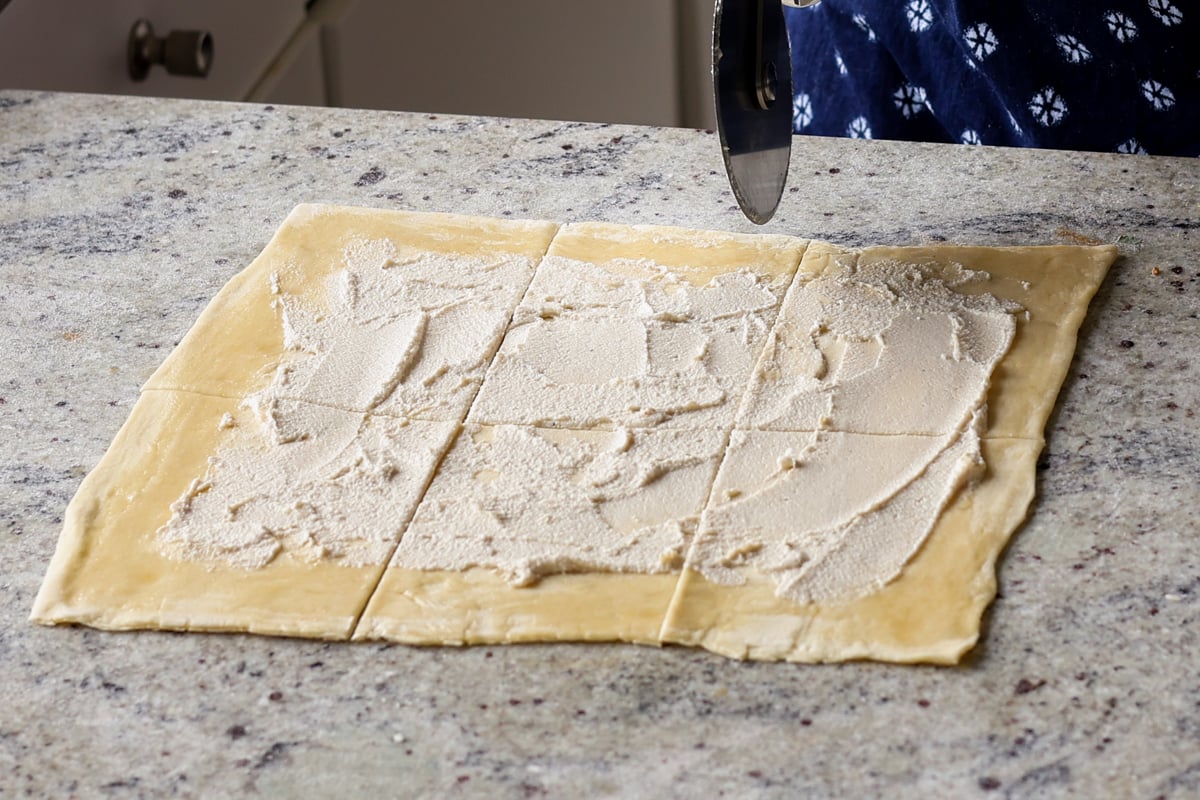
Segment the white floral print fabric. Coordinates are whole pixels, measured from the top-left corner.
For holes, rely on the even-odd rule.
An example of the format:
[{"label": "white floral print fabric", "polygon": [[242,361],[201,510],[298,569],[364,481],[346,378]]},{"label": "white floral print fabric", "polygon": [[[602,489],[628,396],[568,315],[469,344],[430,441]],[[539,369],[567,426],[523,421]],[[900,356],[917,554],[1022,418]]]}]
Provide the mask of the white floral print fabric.
[{"label": "white floral print fabric", "polygon": [[796,133],[864,138],[910,139],[974,145],[1031,146],[1141,154],[1200,155],[1200,27],[1200,11],[1187,0],[1105,0],[1093,3],[1049,3],[1039,0],[824,0],[814,7],[785,9],[793,54],[793,126]]}]

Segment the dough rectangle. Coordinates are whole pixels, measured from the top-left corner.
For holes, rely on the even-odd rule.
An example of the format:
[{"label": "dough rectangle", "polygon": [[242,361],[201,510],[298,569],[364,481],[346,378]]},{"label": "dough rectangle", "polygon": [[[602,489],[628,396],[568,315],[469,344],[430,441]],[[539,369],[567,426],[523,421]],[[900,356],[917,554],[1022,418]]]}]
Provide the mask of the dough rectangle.
[{"label": "dough rectangle", "polygon": [[[241,399],[276,380],[278,396],[359,411],[441,421],[459,421],[464,416],[519,299],[558,227],[550,223],[306,204],[294,209],[259,257],[232,279],[214,298],[179,345],[147,382],[146,388],[181,390]],[[378,346],[377,359],[340,367],[334,376],[312,357],[310,337],[324,335],[350,358]],[[376,306],[354,311],[354,324],[333,326],[332,307],[351,308],[358,299]],[[378,316],[389,308],[403,308],[406,314],[385,324]],[[459,333],[454,337],[438,335],[457,322]]]},{"label": "dough rectangle", "polygon": [[988,393],[989,419],[984,438],[1016,437],[1040,440],[1074,355],[1076,340],[1090,303],[1118,253],[1114,246],[1061,246],[987,247],[939,245],[924,247],[872,247],[861,250],[860,262],[896,260],[923,265],[957,283],[964,269],[985,274],[987,280],[965,281],[954,288],[963,294],[984,293],[1017,303],[1023,311],[1016,315],[1017,327],[1011,346],[994,370]]},{"label": "dough rectangle", "polygon": [[[147,384],[124,427],[74,498],[32,617],[47,624],[74,622],[110,629],[157,628],[447,644],[535,641],[617,641],[695,645],[738,658],[832,661],[860,658],[953,663],[977,640],[982,612],[995,594],[995,562],[1030,505],[1042,432],[1068,368],[1087,308],[1116,252],[1106,247],[844,249],[796,238],[587,223],[569,225],[301,205],[257,260],[227,284]],[[881,405],[788,408],[801,382],[841,368],[869,375],[890,335],[935,342],[915,379],[901,369],[854,392],[883,392],[903,413],[871,416]],[[866,301],[853,292],[903,295],[914,286],[959,297],[957,311],[913,301],[891,328],[839,341],[817,312]],[[979,361],[990,382],[932,426],[920,381],[963,359]],[[896,518],[907,484],[940,474],[944,491],[921,500],[925,521],[897,536],[837,516],[840,500],[864,517]],[[819,532],[841,526],[864,536],[814,537],[787,562],[790,533],[802,523]],[[1010,327],[972,328],[972,316],[1001,308]],[[874,579],[860,586],[840,579],[865,563]],[[871,474],[875,493],[845,485],[855,473]],[[818,557],[836,568],[803,584]]]},{"label": "dough rectangle", "polygon": [[48,623],[74,622],[115,630],[146,628],[212,631],[236,631],[335,639],[347,638],[379,577],[382,566],[344,566],[327,560],[307,561],[284,554],[262,568],[238,569],[224,564],[166,558],[160,550],[156,531],[171,518],[171,507],[207,469],[207,461],[234,429],[221,426],[223,417],[238,413],[238,401],[184,392],[148,390],[143,393],[103,459],[86,478],[68,507],[62,535],[33,609],[33,620]]},{"label": "dough rectangle", "polygon": [[619,640],[654,644],[726,441],[724,432],[665,429],[601,431],[467,424],[445,458],[403,537],[356,631],[355,638],[397,638],[402,641],[432,643],[506,642],[545,639]]},{"label": "dough rectangle", "polygon": [[996,593],[996,562],[1009,536],[1023,520],[1034,497],[1036,461],[1042,446],[1041,440],[994,438],[982,442],[988,472],[980,481],[959,493],[941,514],[925,542],[896,579],[866,596],[839,602],[797,604],[778,596],[773,579],[753,569],[742,569],[740,585],[723,585],[712,582],[686,567],[662,630],[662,642],[697,646],[738,659],[825,662],[865,659],[905,663],[955,664],[978,640],[982,615]]}]

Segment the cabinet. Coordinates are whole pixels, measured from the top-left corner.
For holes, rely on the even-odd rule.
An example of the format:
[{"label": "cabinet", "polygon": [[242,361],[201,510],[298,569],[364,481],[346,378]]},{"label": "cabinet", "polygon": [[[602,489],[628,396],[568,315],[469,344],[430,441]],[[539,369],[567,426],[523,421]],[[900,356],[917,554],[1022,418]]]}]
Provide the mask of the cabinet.
[{"label": "cabinet", "polygon": [[[302,33],[307,17],[305,0],[108,0],[0,0],[0,88],[36,89],[212,99],[247,99],[256,93],[266,94],[277,85],[301,102],[324,103],[324,95],[319,48],[288,44]],[[137,83],[129,77],[126,60],[128,39],[135,20],[146,18],[160,37],[172,30],[205,30],[211,33],[214,49],[210,73],[204,79],[169,75],[160,67],[153,68],[145,80]],[[285,52],[289,55],[287,69],[276,63]]]},{"label": "cabinet", "polygon": [[598,3],[557,0],[507,0],[501,3],[431,3],[424,0],[359,0],[327,37],[336,62],[334,96],[343,105],[508,116],[711,127],[711,34],[712,0],[607,0]]},{"label": "cabinet", "polygon": [[[454,3],[411,0],[0,0],[0,87],[308,104],[432,112],[711,127],[710,31],[713,0],[605,0],[596,4],[571,0],[507,0],[501,3]],[[171,76],[157,66],[140,84],[127,76],[126,51],[130,29],[137,18],[147,18],[160,36],[173,29],[205,29],[213,35],[214,51],[211,73],[205,79]]]}]

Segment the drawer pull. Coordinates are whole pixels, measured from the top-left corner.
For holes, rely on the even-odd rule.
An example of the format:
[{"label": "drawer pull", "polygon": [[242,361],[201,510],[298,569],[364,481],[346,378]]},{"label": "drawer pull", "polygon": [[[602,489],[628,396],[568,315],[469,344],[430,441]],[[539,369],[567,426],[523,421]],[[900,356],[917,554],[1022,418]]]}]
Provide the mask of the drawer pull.
[{"label": "drawer pull", "polygon": [[209,31],[171,31],[164,37],[157,37],[148,19],[138,19],[130,31],[127,54],[129,76],[135,81],[145,80],[153,64],[162,64],[170,75],[206,77],[210,69],[213,55],[213,39]]}]

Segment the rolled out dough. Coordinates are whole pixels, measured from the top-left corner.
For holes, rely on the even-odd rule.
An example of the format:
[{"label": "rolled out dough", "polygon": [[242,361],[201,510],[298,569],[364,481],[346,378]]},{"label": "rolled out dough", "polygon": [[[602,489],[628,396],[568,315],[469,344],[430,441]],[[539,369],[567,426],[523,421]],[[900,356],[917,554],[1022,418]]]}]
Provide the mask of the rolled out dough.
[{"label": "rolled out dough", "polygon": [[[1035,459],[1089,302],[1117,253],[1110,247],[938,247],[845,249],[800,239],[586,223],[570,225],[320,206],[299,206],[255,262],[226,285],[144,388],[127,422],[71,502],[59,542],[32,614],[44,624],[81,623],[100,628],[237,631],[346,640],[383,639],[421,645],[600,640],[695,645],[735,658],[803,661],[876,660],[955,663],[978,639],[981,615],[995,594],[995,561],[1034,499]],[[992,372],[979,437],[984,466],[964,488],[947,497],[932,529],[895,577],[864,595],[801,603],[780,595],[772,576],[734,565],[735,580],[716,583],[692,568],[693,548],[714,486],[734,485],[718,469],[730,443],[809,436],[813,431],[760,420],[746,387],[768,396],[770,371],[755,370],[789,287],[823,274],[884,262],[908,264],[964,294],[985,294],[1020,305],[1011,344]],[[229,490],[219,464],[232,447],[270,449],[260,429],[277,402],[319,404],[324,413],[361,426],[386,417],[430,449],[396,477],[395,505],[376,535],[388,557],[357,560],[279,535],[277,553],[261,566],[247,566],[209,549],[207,559],[171,550],[160,531],[188,492]],[[364,355],[344,381],[333,364],[315,366],[289,329],[289,313],[321,321],[359,285],[330,289],[361,260],[386,281],[400,275],[395,305],[420,305],[417,333],[444,341],[392,375]],[[663,554],[652,571],[603,571],[580,559],[554,564],[554,536],[570,522],[592,541]],[[695,459],[668,458],[636,482],[638,445],[695,436]],[[355,353],[390,335],[402,352],[416,333],[397,325],[386,329],[365,311],[361,326],[338,340]],[[573,465],[539,511],[539,457]],[[693,363],[677,354],[692,352],[681,309],[705,331]],[[533,570],[522,582],[497,567],[511,551]],[[442,542],[469,555],[460,569],[437,563]],[[498,515],[499,528],[529,541],[496,539],[481,514]],[[852,452],[871,432],[835,432]],[[585,368],[554,376],[554,353]],[[536,504],[515,518],[508,510],[516,493]],[[589,387],[598,374],[618,389],[601,397]],[[435,333],[451,319],[470,335]],[[388,392],[361,389],[383,373]]]}]

